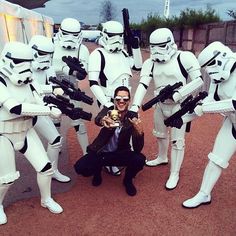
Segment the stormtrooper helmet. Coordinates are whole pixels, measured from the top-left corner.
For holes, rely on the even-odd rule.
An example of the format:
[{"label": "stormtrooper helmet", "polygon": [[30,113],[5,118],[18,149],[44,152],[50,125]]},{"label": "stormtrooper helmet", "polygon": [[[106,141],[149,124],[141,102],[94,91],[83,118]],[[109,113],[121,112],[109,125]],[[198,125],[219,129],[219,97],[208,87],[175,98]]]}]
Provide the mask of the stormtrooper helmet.
[{"label": "stormtrooper helmet", "polygon": [[73,18],[65,18],[61,23],[58,33],[58,38],[61,46],[67,49],[77,49],[82,42],[82,36],[81,27],[79,21]]},{"label": "stormtrooper helmet", "polygon": [[100,43],[105,49],[106,50],[111,53],[116,52],[118,52],[122,50],[124,46],[124,42],[123,37],[124,32],[123,25],[120,23],[116,21],[110,21],[103,23],[103,28],[101,33],[101,37],[99,41]]},{"label": "stormtrooper helmet", "polygon": [[152,32],[149,39],[150,47],[151,58],[152,60],[160,63],[164,63],[168,62],[171,58],[176,52],[177,50],[177,46],[175,43],[173,35],[171,31],[167,28],[159,28]]},{"label": "stormtrooper helmet", "polygon": [[202,67],[206,67],[206,71],[210,78],[211,79],[216,83],[218,83],[222,82],[226,80],[230,77],[230,72],[233,66],[236,61],[236,57],[229,47],[225,46],[225,45],[218,41],[215,41],[210,44],[205,48],[202,50],[198,57],[198,60],[201,66]]},{"label": "stormtrooper helmet", "polygon": [[9,79],[14,85],[21,86],[22,84],[26,84],[32,82],[32,78],[31,65],[33,59],[32,56],[32,49],[27,45],[23,43],[19,42],[10,42],[6,43],[1,53],[0,58],[0,73],[1,73]]},{"label": "stormtrooper helmet", "polygon": [[32,49],[33,59],[32,65],[32,69],[37,71],[40,70],[44,70],[48,69],[51,65],[52,60],[52,56],[54,52],[54,45],[52,41],[52,39],[45,37],[47,36],[40,35],[36,35],[32,37],[29,43],[29,45]]}]

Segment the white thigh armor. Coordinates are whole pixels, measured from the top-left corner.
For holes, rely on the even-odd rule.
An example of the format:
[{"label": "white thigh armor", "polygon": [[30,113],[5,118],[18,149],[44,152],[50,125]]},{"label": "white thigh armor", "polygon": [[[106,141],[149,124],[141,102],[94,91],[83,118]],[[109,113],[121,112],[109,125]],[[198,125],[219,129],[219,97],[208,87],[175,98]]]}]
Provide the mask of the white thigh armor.
[{"label": "white thigh armor", "polygon": [[27,141],[27,148],[24,154],[27,159],[31,164],[37,172],[39,172],[45,167],[47,163],[50,163],[50,161],[45,150],[41,141],[37,134],[33,128],[31,128],[27,133],[27,137],[26,135]]},{"label": "white thigh armor", "polygon": [[18,171],[16,171],[15,158],[15,151],[10,140],[2,135],[0,137],[0,148],[1,152],[0,165],[0,185],[2,184],[6,184],[14,181],[19,178],[20,175]]},{"label": "white thigh armor", "polygon": [[49,143],[53,143],[56,138],[60,135],[53,122],[51,118],[47,116],[38,116],[37,119],[37,121],[34,127],[37,132],[38,133],[42,135]]},{"label": "white thigh armor", "polygon": [[228,117],[227,117],[224,122],[220,130],[217,135],[212,152],[208,154],[209,159],[215,163],[216,164],[223,168],[227,168],[229,164],[229,160],[231,159],[234,154],[236,150],[236,138],[233,136],[232,131],[232,123]]}]

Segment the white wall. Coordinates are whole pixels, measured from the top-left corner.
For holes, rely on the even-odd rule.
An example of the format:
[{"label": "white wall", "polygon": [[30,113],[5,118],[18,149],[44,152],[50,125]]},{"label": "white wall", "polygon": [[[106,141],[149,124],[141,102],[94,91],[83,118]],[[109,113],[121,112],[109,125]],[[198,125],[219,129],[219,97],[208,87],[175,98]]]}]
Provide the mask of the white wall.
[{"label": "white wall", "polygon": [[0,36],[1,34],[0,41],[0,53],[3,48],[5,43],[11,41],[18,41],[28,43],[32,36],[38,34],[44,35],[48,37],[53,37],[53,28],[54,22],[51,17],[42,15],[36,12],[22,7],[16,4],[13,4],[3,0],[0,0]]}]

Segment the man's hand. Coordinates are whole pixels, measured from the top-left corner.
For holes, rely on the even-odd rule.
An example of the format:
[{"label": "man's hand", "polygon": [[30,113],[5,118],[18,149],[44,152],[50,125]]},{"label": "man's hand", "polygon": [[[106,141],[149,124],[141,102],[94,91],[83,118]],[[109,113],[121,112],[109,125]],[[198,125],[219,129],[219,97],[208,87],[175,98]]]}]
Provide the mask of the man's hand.
[{"label": "man's hand", "polygon": [[130,118],[128,118],[129,120],[132,124],[134,128],[137,132],[137,133],[141,135],[142,133],[143,135],[143,126],[140,118],[133,117],[132,119]]},{"label": "man's hand", "polygon": [[110,116],[104,116],[101,120],[101,125],[107,128],[111,128],[111,126],[115,124],[114,120],[111,119]]}]

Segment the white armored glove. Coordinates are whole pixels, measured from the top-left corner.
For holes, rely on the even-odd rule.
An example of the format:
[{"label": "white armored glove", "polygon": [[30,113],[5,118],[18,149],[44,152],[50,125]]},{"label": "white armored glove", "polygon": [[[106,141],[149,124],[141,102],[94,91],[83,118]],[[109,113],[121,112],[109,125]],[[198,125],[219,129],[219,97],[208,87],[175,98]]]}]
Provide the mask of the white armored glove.
[{"label": "white armored glove", "polygon": [[173,98],[174,102],[177,102],[183,98],[179,92],[178,91],[176,92],[172,95],[172,100]]},{"label": "white armored glove", "polygon": [[53,94],[58,95],[63,95],[64,94],[64,90],[61,88],[56,88],[53,90]]},{"label": "white armored glove", "polygon": [[202,106],[202,104],[197,105],[194,109],[194,111],[197,116],[202,116],[204,114]]},{"label": "white armored glove", "polygon": [[59,117],[63,114],[62,113],[58,108],[53,105],[49,104],[48,106],[50,109],[50,115],[51,117],[56,119],[59,118],[61,118]]}]

